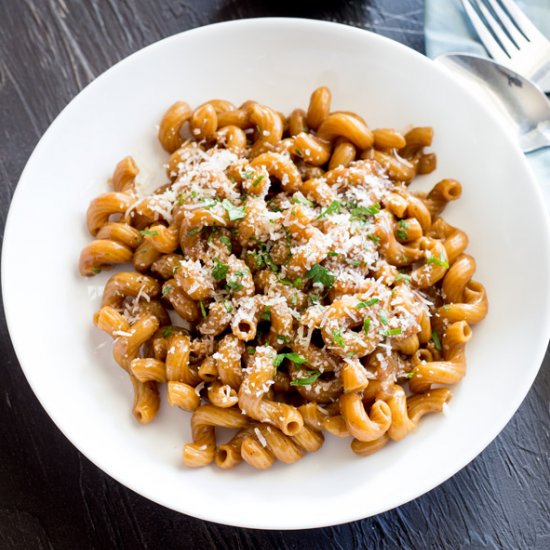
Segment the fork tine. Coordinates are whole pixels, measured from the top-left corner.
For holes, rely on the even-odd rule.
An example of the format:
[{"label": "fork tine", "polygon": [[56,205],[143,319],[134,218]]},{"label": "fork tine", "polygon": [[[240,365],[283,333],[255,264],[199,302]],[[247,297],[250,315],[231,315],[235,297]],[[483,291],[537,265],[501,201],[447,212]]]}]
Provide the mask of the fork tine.
[{"label": "fork tine", "polygon": [[512,20],[518,27],[527,39],[527,40],[532,41],[535,39],[546,39],[545,37],[517,5],[513,0],[500,0],[510,15]]},{"label": "fork tine", "polygon": [[496,15],[500,23],[505,29],[518,47],[521,45],[525,44],[527,40],[523,34],[519,31],[517,26],[512,22],[508,14],[505,12],[497,1],[498,0],[486,0],[492,8]]},{"label": "fork tine", "polygon": [[496,60],[504,63],[510,60],[509,58],[495,39],[486,27],[480,17],[470,3],[469,0],[461,0],[464,8],[469,19],[484,46],[490,55],[492,57]]},{"label": "fork tine", "polygon": [[502,29],[499,23],[495,19],[485,5],[482,0],[474,0],[477,6],[493,33],[497,38],[502,48],[510,58],[512,54],[517,48],[514,44]]}]

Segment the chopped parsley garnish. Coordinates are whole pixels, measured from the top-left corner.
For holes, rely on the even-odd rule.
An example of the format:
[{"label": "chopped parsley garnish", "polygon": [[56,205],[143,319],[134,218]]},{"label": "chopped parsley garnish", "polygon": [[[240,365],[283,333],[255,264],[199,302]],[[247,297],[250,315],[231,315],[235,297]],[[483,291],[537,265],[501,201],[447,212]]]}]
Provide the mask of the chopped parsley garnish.
[{"label": "chopped parsley garnish", "polygon": [[171,325],[169,325],[163,330],[162,334],[164,338],[166,338],[171,335],[174,329],[175,328]]},{"label": "chopped parsley garnish", "polygon": [[331,257],[336,256],[337,256],[340,254],[334,251],[329,251],[328,253],[327,251],[327,256]]},{"label": "chopped parsley garnish", "polygon": [[397,232],[397,237],[402,240],[406,240],[407,239],[408,235],[407,231],[409,227],[409,223],[405,220],[400,220],[398,224]]},{"label": "chopped parsley garnish", "polygon": [[262,312],[260,316],[260,319],[270,322],[271,320],[271,314],[270,307],[268,306],[264,306],[264,310]]},{"label": "chopped parsley garnish", "polygon": [[292,198],[292,202],[296,204],[301,204],[310,207],[314,207],[314,203],[306,198],[301,192],[296,192]]},{"label": "chopped parsley garnish", "polygon": [[249,355],[253,355],[255,352],[255,348],[250,346],[246,348],[247,352]]},{"label": "chopped parsley garnish", "polygon": [[165,285],[162,290],[161,297],[166,297],[173,289],[174,288],[170,285]]},{"label": "chopped parsley garnish", "polygon": [[321,219],[329,215],[335,214],[340,212],[341,206],[340,202],[336,200],[334,200],[317,218],[317,219]]},{"label": "chopped parsley garnish", "polygon": [[299,288],[301,285],[303,281],[304,280],[300,277],[297,277],[292,283],[292,284],[295,288]]},{"label": "chopped parsley garnish", "polygon": [[225,235],[220,235],[218,239],[219,241],[227,247],[229,253],[233,252],[232,251],[232,244],[230,238]]},{"label": "chopped parsley garnish", "polygon": [[145,236],[156,236],[158,235],[158,231],[156,230],[142,230],[144,231],[140,231],[140,235]]},{"label": "chopped parsley garnish", "polygon": [[93,267],[92,270],[92,271],[94,274],[98,274],[101,273],[102,270],[101,269],[97,267]]},{"label": "chopped parsley garnish", "polygon": [[316,305],[320,303],[320,296],[316,294],[309,294],[308,297],[309,304]]},{"label": "chopped parsley garnish", "polygon": [[310,376],[306,378],[298,378],[290,382],[291,387],[292,386],[307,386],[313,383],[321,376],[321,372],[306,371],[306,374],[310,374]]},{"label": "chopped parsley garnish", "polygon": [[282,343],[287,343],[289,342],[289,338],[287,336],[281,335],[277,335],[276,340]]},{"label": "chopped parsley garnish", "polygon": [[255,259],[256,268],[261,269],[264,265],[272,270],[272,271],[277,272],[279,268],[275,263],[272,258],[269,252],[263,244],[261,250],[256,252],[251,252],[251,253]]},{"label": "chopped parsley garnish", "polygon": [[298,366],[306,362],[306,359],[297,353],[293,352],[278,354],[277,355],[274,360],[274,366],[279,367],[286,358]]},{"label": "chopped parsley garnish", "polygon": [[239,207],[235,206],[229,200],[225,199],[221,203],[223,207],[227,212],[230,221],[234,221],[242,219],[245,217],[246,207],[243,205]]},{"label": "chopped parsley garnish", "polygon": [[435,349],[439,351],[442,351],[442,347],[439,334],[437,330],[433,330],[432,333],[432,337],[431,337],[434,344]]},{"label": "chopped parsley garnish", "polygon": [[207,314],[206,309],[202,301],[199,301],[199,304],[201,312],[202,317],[205,318],[207,317]]},{"label": "chopped parsley garnish", "polygon": [[416,369],[414,369],[412,370],[406,374],[405,374],[404,378],[409,379],[413,377],[416,373]]},{"label": "chopped parsley garnish", "polygon": [[215,265],[211,272],[211,273],[215,280],[219,282],[224,279],[227,275],[229,269],[228,265],[221,262],[216,258],[214,259]]},{"label": "chopped parsley garnish", "polygon": [[408,275],[404,273],[400,273],[395,277],[394,282],[395,283],[396,282],[403,281],[407,283],[410,283],[411,279],[412,278]]},{"label": "chopped parsley garnish", "polygon": [[336,277],[332,274],[324,267],[318,264],[314,264],[310,270],[306,274],[307,278],[311,279],[313,282],[317,282],[322,283],[324,287],[328,288],[332,287],[336,279]]},{"label": "chopped parsley garnish", "polygon": [[446,304],[443,307],[444,310],[446,311],[450,309],[450,305]]},{"label": "chopped parsley garnish", "polygon": [[343,348],[345,348],[345,342],[342,336],[341,330],[334,330],[332,333],[334,343]]},{"label": "chopped parsley garnish", "polygon": [[359,267],[361,265],[361,261],[357,260],[353,260],[352,262],[351,260],[351,265],[354,267]]},{"label": "chopped parsley garnish", "polygon": [[177,206],[181,206],[183,203],[184,199],[184,195],[183,194],[179,194],[181,195],[178,195],[176,203]]},{"label": "chopped parsley garnish", "polygon": [[377,298],[371,298],[370,300],[358,302],[355,307],[358,309],[366,308],[379,303],[379,299]]},{"label": "chopped parsley garnish", "polygon": [[301,150],[297,149],[295,149],[295,154],[301,157],[302,155],[303,157],[303,154]]},{"label": "chopped parsley garnish", "polygon": [[368,333],[370,328],[371,323],[371,319],[370,318],[366,318],[363,323],[363,331],[366,333]]},{"label": "chopped parsley garnish", "polygon": [[201,230],[201,228],[200,227],[196,227],[191,229],[187,232],[188,237],[189,236],[194,236],[198,234]]},{"label": "chopped parsley garnish", "polygon": [[248,171],[243,173],[243,177],[246,179],[251,179],[253,176],[254,175],[253,172],[250,172]]},{"label": "chopped parsley garnish", "polygon": [[297,302],[297,295],[298,294],[294,293],[291,299],[291,305],[296,306]]},{"label": "chopped parsley garnish", "polygon": [[223,303],[226,310],[229,314],[233,309],[232,303],[227,300],[226,299]]},{"label": "chopped parsley garnish", "polygon": [[243,286],[240,282],[232,280],[233,281],[227,281],[226,286],[230,291],[236,292],[243,289]]},{"label": "chopped parsley garnish", "polygon": [[260,175],[260,176],[256,178],[252,184],[252,187],[257,187],[265,177],[264,175]]},{"label": "chopped parsley garnish", "polygon": [[350,212],[352,216],[358,218],[370,216],[374,216],[380,212],[380,203],[376,203],[368,207],[358,207],[352,208]]},{"label": "chopped parsley garnish", "polygon": [[372,235],[368,235],[367,238],[375,243],[376,246],[379,246],[381,241],[379,236],[370,234]]},{"label": "chopped parsley garnish", "polygon": [[434,257],[436,256],[431,256],[426,259],[426,263],[429,264],[435,264],[442,267],[446,268],[450,268],[448,263],[445,259],[443,254],[442,252],[440,258]]},{"label": "chopped parsley garnish", "polygon": [[380,310],[379,315],[380,322],[384,325],[388,325],[389,320],[388,322],[387,312],[384,310]]},{"label": "chopped parsley garnish", "polygon": [[400,328],[396,328],[392,329],[389,329],[383,332],[383,335],[386,336],[396,336],[401,334],[402,333],[402,329]]}]

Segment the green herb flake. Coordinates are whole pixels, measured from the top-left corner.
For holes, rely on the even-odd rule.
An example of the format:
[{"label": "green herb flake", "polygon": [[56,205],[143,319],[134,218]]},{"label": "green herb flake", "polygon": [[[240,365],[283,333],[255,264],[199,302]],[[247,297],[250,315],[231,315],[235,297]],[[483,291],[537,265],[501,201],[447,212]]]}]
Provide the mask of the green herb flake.
[{"label": "green herb flake", "polygon": [[329,251],[327,254],[327,256],[332,257],[337,256],[340,254],[334,251]]},{"label": "green herb flake", "polygon": [[176,205],[179,206],[183,205],[184,197],[184,195],[183,194],[179,194],[177,198]]},{"label": "green herb flake", "polygon": [[243,173],[243,177],[246,179],[251,179],[253,176],[254,175],[253,172],[248,171]]},{"label": "green herb flake", "polygon": [[380,322],[384,325],[388,325],[388,319],[387,312],[384,310],[380,310],[379,314],[379,318]]},{"label": "green herb flake", "polygon": [[398,223],[397,233],[397,237],[402,240],[406,240],[408,236],[408,232],[407,231],[409,227],[409,223],[405,220],[400,220]]},{"label": "green herb flake", "polygon": [[299,288],[302,284],[303,280],[301,277],[297,277],[293,282],[292,284],[295,288]]},{"label": "green herb flake", "polygon": [[368,239],[374,242],[376,246],[379,246],[381,241],[379,236],[370,234],[372,235],[370,235],[367,236]]},{"label": "green herb flake", "polygon": [[297,365],[305,364],[306,359],[297,353],[293,352],[278,354],[277,355],[274,360],[274,366],[279,367],[286,358]]},{"label": "green herb flake", "polygon": [[334,330],[332,333],[333,339],[335,344],[336,344],[340,347],[345,348],[345,342],[342,336],[341,330]]},{"label": "green herb flake", "polygon": [[408,372],[408,373],[404,375],[404,378],[409,379],[411,379],[416,373],[416,369],[414,369]]},{"label": "green herb flake", "polygon": [[366,318],[363,323],[363,331],[368,334],[369,330],[370,330],[371,320],[370,318]]},{"label": "green herb flake", "polygon": [[260,175],[253,181],[252,186],[254,188],[258,186],[262,181],[265,177],[264,175]]},{"label": "green herb flake", "polygon": [[301,150],[297,149],[295,149],[295,154],[301,157],[303,156],[303,152]]},{"label": "green herb flake", "polygon": [[404,273],[400,273],[395,277],[394,282],[395,283],[401,281],[403,281],[408,284],[411,280],[411,277],[408,275]]},{"label": "green herb flake", "polygon": [[205,318],[207,317],[207,312],[203,302],[201,301],[199,301],[199,304],[201,312],[202,317]]},{"label": "green herb flake", "polygon": [[435,264],[437,265],[448,269],[449,265],[447,261],[446,261],[442,251],[440,258],[434,257],[436,256],[431,256],[426,259],[426,263],[429,264]]},{"label": "green herb flake", "polygon": [[243,289],[243,285],[240,282],[236,281],[227,281],[226,286],[227,289],[233,292],[235,292],[239,291]]},{"label": "green herb flake", "polygon": [[310,270],[306,273],[306,277],[312,280],[314,283],[317,282],[321,283],[325,288],[331,288],[337,278],[332,274],[324,267],[318,264],[314,264]]},{"label": "green herb flake", "polygon": [[253,355],[255,352],[255,348],[250,346],[246,348],[247,352],[249,355]]},{"label": "green herb flake", "polygon": [[449,310],[451,306],[447,304],[446,303],[443,307],[444,310],[447,311]]},{"label": "green herb flake", "polygon": [[358,309],[366,308],[379,303],[379,299],[377,298],[371,298],[370,300],[358,302],[355,307]]},{"label": "green herb flake", "polygon": [[220,235],[218,239],[219,241],[227,247],[229,253],[233,252],[232,251],[232,244],[230,238],[225,235]]},{"label": "green herb flake", "polygon": [[157,230],[142,230],[144,231],[140,231],[140,235],[145,236],[156,236],[159,234]]},{"label": "green herb flake", "polygon": [[308,295],[308,300],[311,305],[316,305],[320,303],[320,296],[316,294],[312,294]]},{"label": "green herb flake", "polygon": [[169,337],[173,332],[174,331],[174,327],[171,325],[169,326],[168,326],[163,330],[162,335],[165,338]]},{"label": "green herb flake", "polygon": [[262,312],[260,316],[260,319],[266,321],[271,322],[271,311],[269,306],[264,306],[264,310]]},{"label": "green herb flake", "polygon": [[341,209],[341,204],[339,201],[335,200],[316,218],[318,219],[322,219],[326,217],[327,216],[334,214],[339,213]]},{"label": "green herb flake", "polygon": [[[316,371],[318,372],[313,372],[309,377],[305,378],[298,378],[290,382],[291,387],[292,386],[306,386],[310,385],[316,381],[321,375],[321,372]],[[310,370],[306,373],[309,374]]]},{"label": "green herb flake", "polygon": [[292,202],[295,204],[301,204],[305,206],[311,207],[315,206],[313,202],[309,200],[300,192],[296,192],[292,198]]},{"label": "green herb flake", "polygon": [[165,297],[173,290],[173,286],[169,285],[165,285],[162,290],[161,297]]},{"label": "green herb flake", "polygon": [[231,313],[231,312],[233,309],[232,303],[227,300],[226,299],[223,303],[225,308],[227,312],[227,313]]},{"label": "green herb flake", "polygon": [[201,230],[201,228],[200,227],[196,227],[191,229],[187,232],[188,237],[189,236],[194,236],[198,234]]},{"label": "green herb flake", "polygon": [[215,265],[211,272],[214,279],[218,282],[226,278],[229,269],[228,265],[223,263],[216,258],[214,259]]},{"label": "green herb flake", "polygon": [[351,265],[354,267],[359,267],[361,265],[361,261],[357,260],[353,260],[352,262],[351,260]]},{"label": "green herb flake", "polygon": [[400,328],[396,328],[392,329],[389,329],[383,332],[383,335],[386,336],[390,337],[399,335],[402,333],[402,329]]},{"label": "green herb flake", "polygon": [[296,306],[297,304],[297,295],[298,294],[294,293],[291,299],[291,305]]},{"label": "green herb flake", "polygon": [[245,217],[246,208],[245,205],[238,207],[234,205],[228,200],[224,199],[221,204],[222,204],[223,208],[227,211],[228,215],[230,221],[234,221],[242,219]]},{"label": "green herb flake", "polygon": [[380,212],[380,203],[376,203],[368,207],[358,207],[352,208],[350,212],[353,217],[357,217],[362,218],[360,217],[374,216]]},{"label": "green herb flake", "polygon": [[439,351],[442,351],[442,347],[441,343],[440,336],[437,330],[433,330],[432,332],[432,336],[431,338],[434,344],[435,349]]},{"label": "green herb flake", "polygon": [[92,271],[94,274],[98,274],[101,273],[102,270],[101,269],[97,267],[93,267],[92,270]]},{"label": "green herb flake", "polygon": [[283,335],[277,335],[276,339],[277,339],[278,342],[286,344],[287,343],[290,341],[288,337]]}]

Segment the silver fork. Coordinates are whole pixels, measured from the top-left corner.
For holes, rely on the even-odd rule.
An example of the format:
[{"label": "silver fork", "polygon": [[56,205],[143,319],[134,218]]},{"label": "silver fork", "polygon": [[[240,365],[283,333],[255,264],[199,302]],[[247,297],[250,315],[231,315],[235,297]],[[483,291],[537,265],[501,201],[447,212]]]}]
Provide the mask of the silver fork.
[{"label": "silver fork", "polygon": [[491,57],[534,82],[546,93],[550,93],[550,42],[535,26],[512,0],[477,0],[461,0],[466,13],[484,46]]}]

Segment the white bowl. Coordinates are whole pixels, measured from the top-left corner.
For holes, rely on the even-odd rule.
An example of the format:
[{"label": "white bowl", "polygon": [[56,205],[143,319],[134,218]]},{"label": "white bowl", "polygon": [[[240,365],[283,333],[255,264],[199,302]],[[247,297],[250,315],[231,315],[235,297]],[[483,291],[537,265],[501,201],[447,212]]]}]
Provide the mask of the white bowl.
[{"label": "white bowl", "polygon": [[[549,233],[540,193],[524,158],[497,120],[431,61],[404,46],[374,34],[338,24],[292,19],[259,19],[217,24],[171,37],[130,56],[93,82],[66,107],[39,142],[23,173],[12,203],[5,234],[2,271],[3,295],[11,337],[23,370],[44,408],[71,442],[101,469],[139,494],[177,511],[216,522],[256,528],[291,529],[324,526],[364,518],[405,503],[437,486],[471,461],[502,430],[527,393],[542,360],[549,332]],[[472,240],[468,251],[478,260],[477,278],[487,286],[491,313],[475,330],[468,352],[468,375],[455,389],[449,414],[426,417],[414,434],[368,458],[354,456],[347,441],[328,436],[324,448],[292,466],[278,465],[268,472],[257,472],[244,465],[227,472],[212,467],[196,470],[181,466],[181,445],[190,439],[189,414],[163,406],[158,419],[146,426],[137,425],[130,413],[132,393],[127,376],[112,360],[110,339],[91,325],[108,272],[91,279],[81,279],[76,268],[80,250],[90,239],[85,228],[85,212],[91,198],[107,190],[106,181],[119,158],[132,153],[142,169],[141,179],[163,183],[161,164],[165,157],[156,141],[156,127],[164,110],[174,101],[182,98],[194,105],[218,96],[239,103],[251,97],[286,112],[297,106],[306,107],[311,90],[324,83],[332,88],[335,109],[353,110],[364,116],[372,127],[406,128],[409,124],[434,126],[438,170],[415,186],[426,188],[443,177],[455,177],[463,183],[463,198],[448,208],[446,218],[467,231]]]}]

